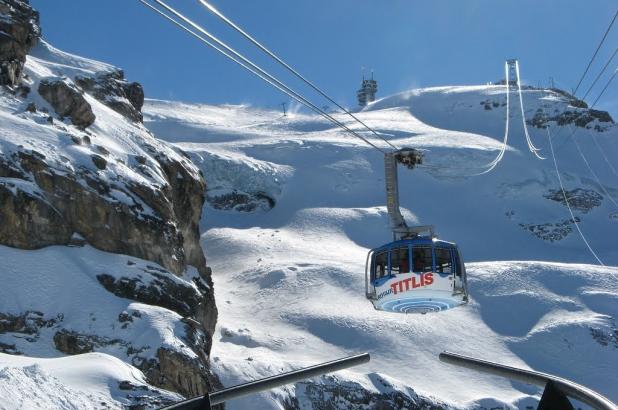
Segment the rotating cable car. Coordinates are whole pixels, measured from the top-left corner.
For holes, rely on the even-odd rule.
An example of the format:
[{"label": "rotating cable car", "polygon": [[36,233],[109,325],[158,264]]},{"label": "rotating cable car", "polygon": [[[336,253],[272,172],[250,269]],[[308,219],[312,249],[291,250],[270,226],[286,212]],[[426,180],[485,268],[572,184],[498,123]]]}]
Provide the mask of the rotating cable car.
[{"label": "rotating cable car", "polygon": [[434,232],[433,226],[424,226],[408,227],[399,208],[397,168],[399,162],[411,169],[422,162],[422,154],[418,150],[405,148],[397,151],[385,153],[385,177],[387,197],[387,208],[393,232],[394,241],[373,249],[368,253],[365,272],[366,281],[366,296],[377,310],[405,313],[425,313],[445,310],[468,303],[468,294],[465,266],[460,252],[456,244],[438,239]]}]

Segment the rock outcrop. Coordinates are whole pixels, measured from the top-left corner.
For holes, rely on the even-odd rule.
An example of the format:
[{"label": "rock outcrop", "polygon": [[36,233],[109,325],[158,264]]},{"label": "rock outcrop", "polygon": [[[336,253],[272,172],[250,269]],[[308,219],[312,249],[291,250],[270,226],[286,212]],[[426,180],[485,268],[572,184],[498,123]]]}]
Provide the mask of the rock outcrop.
[{"label": "rock outcrop", "polygon": [[406,394],[383,377],[375,373],[368,375],[376,387],[380,386],[378,391],[370,391],[359,383],[341,379],[336,376],[325,376],[316,381],[299,382],[295,386],[295,394],[284,398],[282,405],[285,410],[299,410],[305,407],[300,404],[310,402],[313,409],[336,409],[343,408],[353,410],[371,409],[382,410],[397,409],[420,410],[443,410],[451,407],[444,403],[418,395],[409,388]]},{"label": "rock outcrop", "polygon": [[135,122],[143,122],[143,117],[141,111],[144,101],[144,93],[143,88],[140,83],[134,82],[130,83],[124,78],[124,74],[122,70],[113,70],[115,71],[99,73],[93,77],[76,76],[75,82],[84,90],[114,110]]},{"label": "rock outcrop", "polygon": [[560,189],[550,189],[548,193],[544,194],[544,198],[560,203],[567,207],[567,203],[565,200],[565,195],[569,206],[573,209],[586,214],[596,207],[601,206],[603,198],[604,197],[593,189],[576,188],[575,189],[563,191]]},{"label": "rock outcrop", "polygon": [[54,109],[57,114],[61,117],[69,117],[74,125],[82,129],[86,128],[93,124],[96,118],[90,105],[79,90],[72,84],[65,80],[42,80],[39,85],[38,92]]},{"label": "rock outcrop", "polygon": [[27,53],[37,42],[41,34],[39,23],[39,14],[31,8],[27,1],[17,0],[0,0],[0,43],[0,85],[8,85],[13,86],[18,84],[21,80]]},{"label": "rock outcrop", "polygon": [[[6,158],[0,158],[0,177],[8,177],[13,179],[0,182],[0,196],[3,200],[0,204],[0,244],[27,249],[34,249],[50,245],[65,245],[69,243],[72,233],[77,232],[90,244],[102,250],[131,255],[156,262],[176,273],[182,273],[188,264],[205,269],[205,259],[200,247],[198,222],[201,215],[201,204],[204,200],[205,183],[182,165],[162,155],[156,155],[170,173],[165,175],[168,182],[157,191],[148,185],[141,185],[133,181],[124,181],[120,178],[110,181],[89,168],[81,167],[75,172],[70,167],[50,166],[44,155],[34,151],[30,152],[20,151]],[[123,194],[124,202],[114,198]]]}]

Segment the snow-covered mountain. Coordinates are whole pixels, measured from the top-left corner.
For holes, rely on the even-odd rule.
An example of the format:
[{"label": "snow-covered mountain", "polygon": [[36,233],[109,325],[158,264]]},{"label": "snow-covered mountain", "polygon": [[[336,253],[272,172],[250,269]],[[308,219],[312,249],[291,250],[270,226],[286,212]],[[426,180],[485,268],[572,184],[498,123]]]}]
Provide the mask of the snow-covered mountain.
[{"label": "snow-covered mountain", "polygon": [[[0,5],[0,305],[0,363],[2,408],[87,408],[94,405],[116,407],[132,405],[154,407],[191,395],[203,394],[218,385],[208,368],[208,357],[217,313],[210,274],[199,241],[199,222],[203,206],[205,182],[198,168],[177,148],[155,138],[140,122],[144,95],[140,84],[127,82],[118,68],[60,51],[39,38],[38,15],[24,0],[1,0]],[[40,384],[42,391],[32,395],[33,387]]]},{"label": "snow-covered mountain", "polygon": [[[572,106],[581,104],[558,91],[526,89],[522,92],[532,140],[547,159],[539,160],[528,151],[516,94],[512,94],[509,145],[503,161],[489,174],[471,177],[498,154],[504,133],[506,95],[504,86],[464,86],[413,90],[378,101],[357,115],[396,145],[424,149],[427,168],[400,171],[401,202],[409,221],[435,225],[440,237],[459,243],[467,263],[472,302],[468,306],[434,315],[402,315],[374,311],[364,296],[364,266],[367,250],[389,241],[381,154],[315,116],[300,114],[282,117],[280,113],[247,106],[211,106],[152,100],[145,102],[145,123],[156,135],[188,151],[209,181],[208,204],[202,220],[203,244],[213,268],[220,315],[213,347],[214,368],[226,386],[295,367],[362,351],[371,352],[373,361],[367,366],[294,387],[229,404],[229,408],[277,408],[283,401],[287,408],[319,408],[326,403],[339,403],[339,408],[373,408],[354,403],[345,387],[352,383],[371,397],[366,402],[375,405],[391,390],[405,391],[404,386],[440,405],[471,408],[507,405],[522,408],[539,399],[539,389],[451,367],[437,361],[439,352],[448,350],[554,373],[576,380],[618,400],[616,317],[618,303],[618,268],[598,266],[579,236],[564,201],[556,193],[560,188],[549,149],[546,125],[550,126],[558,164],[574,213],[591,247],[607,265],[618,265],[617,241],[618,177],[598,152],[593,136],[610,160],[618,154],[618,129],[604,114]],[[572,130],[596,177],[592,175],[569,138]],[[353,121],[338,115],[351,128],[362,131]]]},{"label": "snow-covered mountain", "polygon": [[[459,243],[467,264],[472,301],[466,306],[437,314],[405,315],[375,311],[364,296],[364,260],[369,249],[389,241],[381,154],[314,115],[298,113],[282,117],[279,112],[247,106],[215,106],[146,99],[139,84],[127,82],[119,68],[66,53],[39,39],[38,16],[21,0],[0,0],[0,29],[22,48],[6,59],[0,54],[0,151],[0,408],[120,408],[134,405],[152,408],[219,387],[217,378],[226,386],[362,351],[371,352],[372,361],[364,366],[228,403],[227,408],[275,409],[468,408],[534,405],[541,392],[536,388],[455,368],[437,361],[438,352],[448,350],[554,373],[587,385],[618,402],[618,325],[618,255],[616,236],[618,225],[618,129],[606,113],[590,110],[561,90],[524,89],[524,105],[532,140],[546,160],[539,160],[527,150],[517,98],[511,93],[510,133],[505,157],[492,172],[472,177],[499,153],[504,133],[506,95],[504,86],[460,86],[413,90],[379,100],[356,115],[394,144],[424,150],[425,167],[400,171],[401,202],[409,223],[434,224],[440,237]],[[588,243],[607,267],[599,266],[580,237],[562,194],[548,145],[548,125],[569,203]],[[347,117],[336,114],[349,128],[364,131]]]}]

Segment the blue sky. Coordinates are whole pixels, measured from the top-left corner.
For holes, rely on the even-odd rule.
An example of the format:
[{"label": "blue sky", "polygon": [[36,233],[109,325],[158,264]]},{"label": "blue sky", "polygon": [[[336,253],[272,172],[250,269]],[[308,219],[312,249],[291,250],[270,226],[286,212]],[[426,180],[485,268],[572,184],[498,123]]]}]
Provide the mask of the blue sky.
[{"label": "blue sky", "polygon": [[[502,78],[504,59],[511,57],[519,58],[523,80],[534,85],[547,85],[551,76],[559,87],[569,89],[575,86],[618,6],[614,0],[287,0],[212,0],[214,5],[342,103],[353,107],[361,75],[361,67],[373,68],[379,84],[379,97],[416,87],[461,84],[481,84]],[[147,97],[209,103],[248,103],[272,108],[289,99],[189,36],[175,28],[134,0],[30,0],[34,7],[40,11],[44,36],[55,46],[64,50],[113,64],[124,69],[127,77],[144,85]],[[171,4],[238,49],[310,96],[314,95],[257,51],[193,0],[167,0]],[[618,22],[608,37],[588,77],[591,81],[618,45]],[[618,117],[618,78],[597,106]],[[618,67],[617,57],[607,74]],[[587,89],[588,81],[584,81],[579,96]],[[315,96],[314,100],[320,106],[327,104]],[[601,89],[591,92],[593,100]]]}]

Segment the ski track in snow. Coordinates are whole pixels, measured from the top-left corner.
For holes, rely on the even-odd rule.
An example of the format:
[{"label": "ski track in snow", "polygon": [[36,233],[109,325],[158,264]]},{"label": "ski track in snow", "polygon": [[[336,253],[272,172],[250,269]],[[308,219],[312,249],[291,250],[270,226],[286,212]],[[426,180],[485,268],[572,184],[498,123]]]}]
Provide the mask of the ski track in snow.
[{"label": "ski track in snow", "polygon": [[[535,158],[528,151],[517,104],[512,111],[511,140],[503,161],[491,174],[476,178],[459,178],[460,168],[485,165],[499,151],[504,125],[504,86],[475,86],[415,90],[379,100],[357,116],[397,145],[424,149],[427,163],[453,168],[400,170],[401,202],[408,222],[435,225],[440,237],[458,242],[466,259],[472,300],[468,306],[433,315],[404,315],[374,311],[364,296],[364,264],[367,250],[391,240],[384,205],[383,164],[381,155],[316,117],[297,113],[284,118],[279,113],[246,106],[209,106],[150,100],[145,103],[145,123],[158,137],[175,143],[191,154],[215,188],[240,186],[247,191],[255,184],[278,200],[271,212],[239,213],[219,211],[206,206],[202,223],[204,248],[213,271],[220,317],[212,353],[213,366],[226,386],[366,350],[372,354],[371,364],[340,373],[371,387],[369,376],[375,372],[392,377],[421,394],[434,397],[456,407],[505,405],[524,407],[539,398],[540,389],[443,364],[436,358],[441,351],[447,350],[561,375],[598,390],[618,401],[616,344],[598,342],[592,334],[612,335],[618,313],[618,268],[587,265],[593,261],[575,233],[556,243],[541,241],[518,224],[557,222],[569,218],[566,207],[541,196],[559,185],[549,163]],[[593,246],[612,265],[618,264],[615,239],[618,223],[610,219],[613,209],[606,199],[601,206],[580,217]],[[574,149],[563,144],[558,153],[568,187],[595,188]],[[523,90],[527,117],[539,110],[566,109],[566,101],[559,96],[538,90]],[[286,389],[231,402],[229,408],[279,409],[276,400]],[[618,151],[616,127],[597,135],[614,159]],[[609,192],[617,193],[618,184],[601,162],[596,169]],[[531,127],[531,137],[537,147],[547,149],[544,131]],[[484,100],[497,102],[491,111],[482,109]],[[360,132],[361,128],[341,115],[339,119]],[[586,154],[592,156],[594,147],[585,144]]]}]

